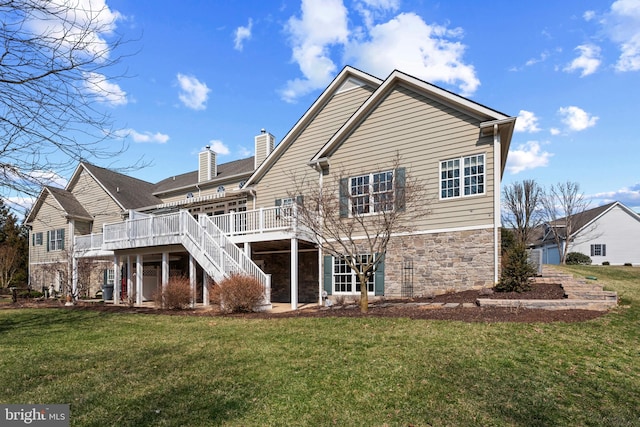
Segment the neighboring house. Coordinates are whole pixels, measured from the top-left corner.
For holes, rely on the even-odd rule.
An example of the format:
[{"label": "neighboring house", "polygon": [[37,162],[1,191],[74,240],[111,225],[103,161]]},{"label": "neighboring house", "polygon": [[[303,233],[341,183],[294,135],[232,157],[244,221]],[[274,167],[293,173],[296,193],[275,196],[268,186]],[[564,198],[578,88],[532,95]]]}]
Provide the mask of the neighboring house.
[{"label": "neighboring house", "polygon": [[[356,279],[340,258],[328,257],[296,222],[296,195],[290,194],[295,182],[327,182],[347,170],[351,189],[359,194],[348,194],[351,202],[378,191],[368,184],[384,179],[391,196],[407,174],[424,182],[429,198],[429,216],[413,226],[414,232],[392,236],[384,260],[371,279],[370,294],[398,298],[410,286],[413,296],[492,285],[499,279],[500,229],[500,184],[516,119],[396,70],[383,81],[351,67],[344,68],[274,149],[275,137],[264,130],[254,139],[256,157],[218,165],[214,153],[207,148],[199,156],[199,170],[150,184],[82,162],[65,190],[45,188],[28,218],[32,236],[31,284],[35,287],[64,282],[60,275],[45,273],[46,268],[71,254],[71,279],[65,279],[75,291],[82,287],[77,266],[84,259],[99,259],[103,263],[104,283],[114,283],[115,301],[134,296],[136,304],[150,298],[176,273],[190,276],[195,300],[208,303],[207,280],[217,281],[234,272],[255,275],[267,289],[267,302],[288,302],[295,309],[299,302],[321,302],[321,295],[357,297]],[[37,251],[37,234],[56,235],[48,251]],[[389,163],[398,155],[401,163],[394,170]]]},{"label": "neighboring house", "polygon": [[552,228],[556,228],[561,239],[561,246],[563,250],[568,241],[569,247],[568,252],[577,252],[590,256],[593,264],[601,264],[608,261],[611,265],[622,265],[628,263],[635,265],[640,265],[640,215],[619,202],[615,202],[584,211],[574,217],[576,231],[568,238],[563,231],[564,218],[558,219],[552,224],[545,224],[539,229],[531,243],[531,248],[542,249],[542,262],[546,264],[560,264],[560,257]]}]

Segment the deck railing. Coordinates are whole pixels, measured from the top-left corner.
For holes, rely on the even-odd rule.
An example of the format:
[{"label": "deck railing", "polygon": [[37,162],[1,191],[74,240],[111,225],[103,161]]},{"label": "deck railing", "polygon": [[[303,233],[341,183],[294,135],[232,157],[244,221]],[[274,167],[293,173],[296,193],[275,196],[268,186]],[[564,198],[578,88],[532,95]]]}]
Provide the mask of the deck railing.
[{"label": "deck railing", "polygon": [[268,290],[270,287],[269,278],[244,252],[240,250],[218,226],[206,216],[201,216],[200,223],[190,214],[186,210],[175,213],[133,219],[118,223],[108,224],[103,227],[103,243],[110,243],[131,242],[133,246],[142,246],[153,245],[156,240],[173,236],[182,239],[187,238],[191,244],[196,246],[202,255],[220,272],[225,276],[242,273],[256,277]]},{"label": "deck railing", "polygon": [[273,207],[241,212],[232,212],[227,214],[212,216],[209,220],[214,224],[228,236],[232,236],[254,234],[258,234],[267,232],[291,230],[295,225],[295,206],[290,207]]}]

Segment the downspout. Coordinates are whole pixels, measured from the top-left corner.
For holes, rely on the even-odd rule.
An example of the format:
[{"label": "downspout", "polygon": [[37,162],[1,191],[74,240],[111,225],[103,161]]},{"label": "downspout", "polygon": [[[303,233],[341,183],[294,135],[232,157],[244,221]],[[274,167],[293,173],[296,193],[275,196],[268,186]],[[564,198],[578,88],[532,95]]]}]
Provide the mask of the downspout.
[{"label": "downspout", "polygon": [[[323,299],[324,285],[323,281],[324,275],[323,260],[324,262],[323,250],[322,245],[318,243],[318,303],[321,307],[324,303]],[[318,172],[319,188],[319,193],[321,196],[323,189],[323,168],[320,160],[308,164],[312,167]],[[322,205],[319,203],[319,209],[322,209]],[[324,159],[327,163],[328,166],[328,160]]]},{"label": "downspout", "polygon": [[493,130],[494,142],[493,140],[494,150],[494,214],[494,284],[498,284],[500,270],[499,255],[500,246],[499,243],[499,231],[501,224],[500,192],[501,184],[501,146],[500,135],[498,131],[498,124],[494,124]]}]

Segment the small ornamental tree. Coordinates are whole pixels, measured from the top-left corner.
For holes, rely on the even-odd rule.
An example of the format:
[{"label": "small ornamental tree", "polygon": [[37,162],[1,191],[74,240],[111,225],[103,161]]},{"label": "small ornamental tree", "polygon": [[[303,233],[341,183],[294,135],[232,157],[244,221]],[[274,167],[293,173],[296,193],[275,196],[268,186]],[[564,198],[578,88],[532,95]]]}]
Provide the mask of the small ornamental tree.
[{"label": "small ornamental tree", "polygon": [[504,292],[524,292],[531,289],[531,278],[536,274],[536,270],[528,261],[528,255],[525,246],[519,242],[510,247],[503,256],[502,264],[502,273],[500,281],[495,287],[497,291]]},{"label": "small ornamental tree", "polygon": [[293,189],[288,196],[297,202],[295,206],[297,224],[310,233],[310,237],[328,254],[343,260],[356,275],[360,289],[360,309],[363,313],[368,311],[368,285],[370,277],[375,273],[385,254],[392,235],[399,233],[411,233],[415,222],[429,214],[429,207],[424,184],[411,175],[407,168],[402,166],[399,152],[389,163],[370,167],[360,173],[332,166],[335,170],[319,182],[316,174],[314,179],[292,177]]}]

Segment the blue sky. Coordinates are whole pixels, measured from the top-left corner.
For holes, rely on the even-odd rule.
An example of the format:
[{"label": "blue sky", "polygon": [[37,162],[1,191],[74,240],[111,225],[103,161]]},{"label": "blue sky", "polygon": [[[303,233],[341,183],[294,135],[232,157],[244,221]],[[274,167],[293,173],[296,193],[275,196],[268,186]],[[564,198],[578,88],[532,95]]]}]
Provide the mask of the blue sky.
[{"label": "blue sky", "polygon": [[280,141],[342,67],[348,64],[383,79],[396,68],[507,114],[519,117],[503,184],[530,178],[544,186],[565,181],[576,181],[595,206],[617,199],[640,212],[640,148],[638,142],[640,131],[640,0],[594,1],[588,0],[471,2],[467,0],[389,0],[171,1],[107,0],[107,6],[117,18],[115,32],[132,41],[123,52],[138,52],[123,59],[120,65],[128,77],[110,82],[110,96],[103,101],[130,146],[128,153],[107,166],[126,166],[142,155],[154,165],[132,174],[151,182],[196,169],[198,151],[210,144],[224,162],[253,155],[253,136],[265,127]]}]

